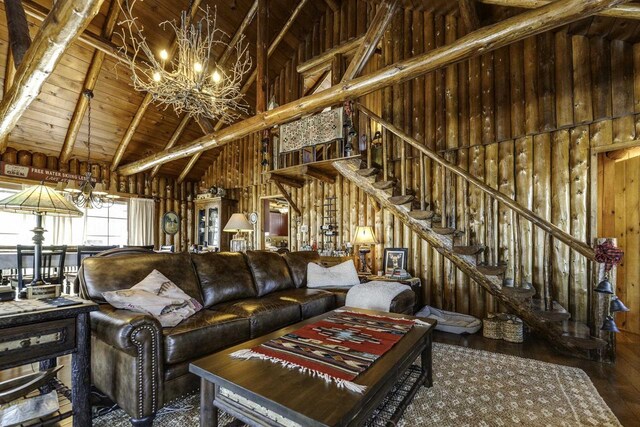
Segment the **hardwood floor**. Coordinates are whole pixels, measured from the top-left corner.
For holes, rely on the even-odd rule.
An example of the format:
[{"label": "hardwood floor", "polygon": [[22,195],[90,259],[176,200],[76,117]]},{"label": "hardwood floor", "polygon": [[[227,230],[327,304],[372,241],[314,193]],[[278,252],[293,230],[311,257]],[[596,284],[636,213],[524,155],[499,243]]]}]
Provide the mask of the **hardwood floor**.
[{"label": "hardwood floor", "polygon": [[[624,426],[638,426],[640,417],[640,336],[622,333],[618,335],[617,346],[617,361],[615,365],[602,364],[569,357],[558,353],[544,340],[535,336],[527,336],[525,342],[521,344],[516,344],[484,338],[480,333],[468,336],[464,336],[434,331],[434,341],[447,344],[458,345],[470,348],[506,354],[580,368],[586,372],[609,407]],[[0,381],[32,371],[35,367],[28,365],[23,367],[4,371],[0,371]],[[58,361],[66,366],[61,370],[60,377],[66,384],[70,383],[69,370],[71,357],[65,356]],[[71,425],[70,419],[64,421],[60,426],[65,427]]]}]

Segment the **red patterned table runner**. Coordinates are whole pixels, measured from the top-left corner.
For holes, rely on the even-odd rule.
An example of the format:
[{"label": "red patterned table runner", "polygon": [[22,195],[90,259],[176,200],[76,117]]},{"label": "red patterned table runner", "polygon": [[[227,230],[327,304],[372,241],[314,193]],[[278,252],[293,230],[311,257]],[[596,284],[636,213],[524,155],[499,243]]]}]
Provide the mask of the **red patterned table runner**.
[{"label": "red patterned table runner", "polygon": [[416,320],[377,316],[348,311],[335,311],[331,316],[269,341],[255,347],[234,352],[231,356],[237,358],[257,358],[274,361],[286,367],[300,370],[322,378],[326,381],[333,381],[339,386],[361,393],[365,390],[365,386],[354,384],[353,380],[396,344],[415,324],[424,322]]}]

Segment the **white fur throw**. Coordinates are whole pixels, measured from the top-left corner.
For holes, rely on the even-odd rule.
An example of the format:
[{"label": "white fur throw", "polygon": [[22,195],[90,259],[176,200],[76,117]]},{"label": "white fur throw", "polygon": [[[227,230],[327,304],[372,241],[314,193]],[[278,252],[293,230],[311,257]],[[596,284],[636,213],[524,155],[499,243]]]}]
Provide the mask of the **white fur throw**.
[{"label": "white fur throw", "polygon": [[115,308],[128,310],[148,314],[157,319],[163,327],[172,327],[202,309],[202,305],[183,291],[169,279],[157,270],[153,270],[148,276],[130,289],[106,292],[101,293],[106,301]]},{"label": "white fur throw", "polygon": [[352,260],[350,260],[328,268],[314,263],[309,263],[307,267],[307,288],[313,288],[351,287],[360,283],[356,269]]},{"label": "white fur throw", "polygon": [[353,287],[348,291],[346,298],[345,306],[389,312],[392,300],[401,293],[409,289],[407,286],[397,282],[371,281],[372,282],[363,283]]}]

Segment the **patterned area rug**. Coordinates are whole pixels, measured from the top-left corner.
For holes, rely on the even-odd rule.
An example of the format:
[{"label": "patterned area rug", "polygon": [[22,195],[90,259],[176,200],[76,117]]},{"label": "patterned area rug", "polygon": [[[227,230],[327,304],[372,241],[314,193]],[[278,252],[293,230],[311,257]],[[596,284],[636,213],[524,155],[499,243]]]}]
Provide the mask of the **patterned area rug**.
[{"label": "patterned area rug", "polygon": [[[528,426],[617,426],[621,425],[598,393],[585,372],[580,369],[511,356],[443,344],[435,343],[433,356],[434,370],[434,386],[430,388],[421,388],[405,412],[400,424],[405,427],[422,426],[507,426],[511,425]],[[179,399],[166,407],[156,419],[154,426],[163,427],[194,427],[199,425],[198,420],[199,401],[198,394]],[[392,414],[404,391],[410,388],[413,372],[408,372],[398,383],[388,398],[376,411],[376,416],[369,421],[369,425],[384,425],[384,418]],[[93,420],[93,427],[129,427],[128,418],[122,410],[118,409]],[[221,414],[219,425],[224,426],[232,420],[227,414]]]}]

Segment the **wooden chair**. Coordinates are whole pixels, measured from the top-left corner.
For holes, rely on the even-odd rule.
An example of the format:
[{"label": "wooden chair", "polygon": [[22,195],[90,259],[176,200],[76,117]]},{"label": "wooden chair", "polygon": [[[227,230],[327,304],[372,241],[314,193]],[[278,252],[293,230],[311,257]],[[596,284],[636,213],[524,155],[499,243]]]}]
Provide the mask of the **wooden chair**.
[{"label": "wooden chair", "polygon": [[[53,284],[63,284],[65,277],[65,265],[67,246],[64,244],[59,246],[43,246],[42,251],[42,257],[41,272],[42,278],[45,282]],[[35,250],[34,246],[24,245],[16,245],[17,255],[17,277],[12,280],[12,285],[20,290],[33,280],[35,260]]]}]

